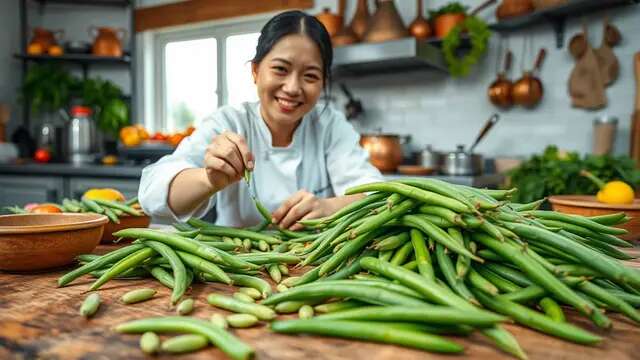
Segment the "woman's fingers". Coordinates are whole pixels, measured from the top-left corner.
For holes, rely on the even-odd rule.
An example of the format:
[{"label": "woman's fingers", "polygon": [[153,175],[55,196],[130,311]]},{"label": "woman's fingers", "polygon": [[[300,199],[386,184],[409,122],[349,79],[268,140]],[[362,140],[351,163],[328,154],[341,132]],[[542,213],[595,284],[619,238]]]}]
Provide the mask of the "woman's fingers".
[{"label": "woman's fingers", "polygon": [[305,191],[300,191],[285,202],[281,208],[286,208],[286,211],[280,219],[276,218],[278,225],[282,228],[288,228],[295,224],[300,219],[312,211],[313,211],[317,200],[314,195]]},{"label": "woman's fingers", "polygon": [[221,134],[228,139],[232,144],[234,144],[242,160],[243,164],[243,170],[245,166],[249,170],[253,170],[254,164],[254,157],[247,144],[245,138],[241,135],[229,132]]},{"label": "woman's fingers", "polygon": [[322,212],[317,209],[314,209],[301,218],[297,220],[298,221],[291,226],[290,225],[289,230],[293,231],[297,231],[302,230],[305,228],[302,224],[298,223],[300,221],[304,220],[315,219],[321,217],[322,217]]},{"label": "woman's fingers", "polygon": [[245,165],[239,150],[235,144],[223,135],[215,138],[213,143],[210,145],[209,149],[212,155],[215,157],[222,159],[228,163],[234,168],[237,173],[242,174],[244,173]]},{"label": "woman's fingers", "polygon": [[214,171],[220,172],[232,179],[239,177],[239,172],[230,164],[226,161],[219,157],[215,156],[211,154],[206,154],[204,161],[205,168],[210,169]]},{"label": "woman's fingers", "polygon": [[282,203],[279,208],[274,211],[272,215],[272,222],[276,224],[280,224],[280,223],[291,209],[299,203],[304,197],[306,192],[303,190],[295,193]]}]

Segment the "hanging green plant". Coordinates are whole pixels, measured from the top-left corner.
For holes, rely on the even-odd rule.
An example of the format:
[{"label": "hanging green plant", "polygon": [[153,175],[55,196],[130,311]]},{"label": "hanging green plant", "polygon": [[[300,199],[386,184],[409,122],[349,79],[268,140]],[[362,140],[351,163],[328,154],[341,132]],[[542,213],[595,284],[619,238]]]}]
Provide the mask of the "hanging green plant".
[{"label": "hanging green plant", "polygon": [[[469,16],[460,24],[453,28],[443,40],[442,50],[451,75],[455,77],[466,76],[470,73],[471,67],[476,64],[485,53],[487,49],[488,40],[491,36],[491,32],[485,21],[473,16]],[[464,30],[468,33],[471,45],[471,49],[460,58],[456,53],[461,44],[461,35]]]},{"label": "hanging green plant", "polygon": [[70,100],[74,90],[80,82],[77,78],[73,77],[67,70],[57,65],[51,64],[37,64],[30,67],[25,76],[25,80],[21,89],[20,102],[29,102],[31,112],[35,115],[45,112],[53,112],[68,106]]}]

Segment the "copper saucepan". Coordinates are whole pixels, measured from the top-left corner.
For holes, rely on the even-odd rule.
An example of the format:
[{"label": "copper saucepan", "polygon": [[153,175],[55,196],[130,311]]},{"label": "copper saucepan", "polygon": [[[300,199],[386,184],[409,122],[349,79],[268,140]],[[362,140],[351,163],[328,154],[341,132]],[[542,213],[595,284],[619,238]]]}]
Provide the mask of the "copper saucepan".
[{"label": "copper saucepan", "polygon": [[374,133],[372,134],[362,134],[360,140],[360,145],[369,152],[371,163],[382,172],[395,172],[398,166],[402,163],[403,157],[402,144],[407,142],[411,136],[403,136],[392,134]]},{"label": "copper saucepan", "polygon": [[542,83],[536,74],[539,70],[546,55],[546,49],[542,48],[539,52],[533,68],[531,71],[525,71],[522,77],[513,84],[511,95],[515,104],[529,108],[533,107],[539,103],[543,96],[544,91]]}]

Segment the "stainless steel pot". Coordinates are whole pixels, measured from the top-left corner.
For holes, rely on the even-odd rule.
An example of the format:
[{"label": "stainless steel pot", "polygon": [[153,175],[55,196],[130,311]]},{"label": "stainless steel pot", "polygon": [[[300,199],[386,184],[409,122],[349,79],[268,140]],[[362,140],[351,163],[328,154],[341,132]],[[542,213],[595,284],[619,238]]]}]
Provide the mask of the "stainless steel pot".
[{"label": "stainless steel pot", "polygon": [[478,144],[485,136],[488,132],[499,119],[499,114],[493,114],[485,124],[471,147],[466,152],[464,145],[458,145],[456,150],[445,155],[441,172],[447,175],[479,175],[483,173],[484,169],[484,163],[482,155],[473,153],[473,151]]},{"label": "stainless steel pot", "polygon": [[422,167],[431,168],[429,169],[439,170],[443,161],[443,154],[439,152],[434,150],[431,145],[427,145],[419,154],[419,163]]}]

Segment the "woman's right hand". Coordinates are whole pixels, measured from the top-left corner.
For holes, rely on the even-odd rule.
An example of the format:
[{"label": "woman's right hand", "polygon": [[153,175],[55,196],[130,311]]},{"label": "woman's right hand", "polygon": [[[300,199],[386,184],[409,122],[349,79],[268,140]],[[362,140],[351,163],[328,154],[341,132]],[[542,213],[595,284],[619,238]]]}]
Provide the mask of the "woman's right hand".
[{"label": "woman's right hand", "polygon": [[214,192],[220,191],[227,186],[240,180],[244,175],[244,169],[252,171],[254,166],[254,157],[250,150],[243,136],[230,132],[223,132],[213,138],[212,142],[207,147],[204,158],[204,165],[207,173],[208,179],[212,186]]}]

